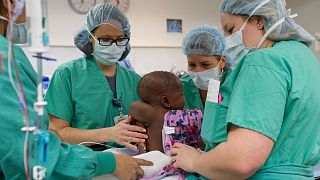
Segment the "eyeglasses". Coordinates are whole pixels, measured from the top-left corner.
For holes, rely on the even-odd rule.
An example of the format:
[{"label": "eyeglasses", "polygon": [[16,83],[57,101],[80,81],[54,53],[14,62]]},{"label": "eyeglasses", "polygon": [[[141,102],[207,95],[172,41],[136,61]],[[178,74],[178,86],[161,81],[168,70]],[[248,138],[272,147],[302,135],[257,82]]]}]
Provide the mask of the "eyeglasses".
[{"label": "eyeglasses", "polygon": [[130,39],[131,38],[126,37],[125,38],[115,39],[116,40],[109,38],[95,38],[100,42],[98,43],[102,46],[110,46],[114,43],[118,46],[125,46],[129,43]]}]

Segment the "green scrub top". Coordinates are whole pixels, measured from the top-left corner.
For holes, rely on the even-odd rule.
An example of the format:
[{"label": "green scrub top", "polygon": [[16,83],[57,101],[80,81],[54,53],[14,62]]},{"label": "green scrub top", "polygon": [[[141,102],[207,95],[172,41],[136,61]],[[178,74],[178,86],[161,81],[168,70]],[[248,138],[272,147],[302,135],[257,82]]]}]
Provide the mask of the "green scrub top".
[{"label": "green scrub top", "polygon": [[189,75],[187,75],[183,77],[182,76],[181,80],[183,88],[183,94],[185,98],[185,104],[184,109],[197,109],[201,110],[202,114],[204,111],[204,106],[203,106],[201,98],[199,89],[198,88],[194,83],[192,79],[191,79]]},{"label": "green scrub top", "polygon": [[[8,64],[7,56],[8,52],[8,41],[2,36],[0,36],[0,53],[5,54],[4,65],[4,71],[0,73],[0,140],[1,144],[0,149],[0,179],[14,180],[26,180],[24,168],[23,151],[25,133],[20,130],[24,126],[22,114],[19,111],[19,105],[17,96],[10,82],[7,66]],[[115,170],[116,166],[114,154],[101,152],[97,153],[83,146],[77,145],[71,145],[61,142],[59,138],[52,132],[48,132],[50,137],[48,145],[48,162],[43,165],[46,167],[46,179],[54,180],[65,179],[90,179],[94,176],[111,173]],[[32,123],[36,116],[33,104],[36,100],[36,74],[21,48],[17,46],[13,46],[15,61],[23,84],[30,116]],[[30,168],[37,164],[36,160],[38,156],[35,149],[30,149],[29,164]],[[29,140],[29,147],[36,147],[33,141],[34,137],[31,133]],[[18,83],[13,66],[12,65],[13,79]],[[46,115],[43,120],[47,127],[48,119]]]},{"label": "green scrub top", "polygon": [[203,127],[201,135],[207,145],[206,151],[213,149],[220,143],[227,140],[227,127],[231,124],[258,132],[272,139],[275,143],[271,153],[263,166],[253,175],[248,179],[257,180],[271,179],[284,180],[292,180],[313,179],[313,169],[320,157],[320,128],[319,123],[320,113],[319,109],[320,105],[320,65],[319,61],[312,52],[310,48],[297,41],[283,41],[275,43],[271,48],[260,49],[251,52],[244,58],[239,63],[233,72],[222,86],[220,90],[223,100],[221,104],[212,103],[207,101],[204,116]]},{"label": "green scrub top", "polygon": [[[114,121],[114,117],[119,116],[119,107],[113,105],[112,101],[115,97],[104,74],[96,63],[93,58],[86,59],[84,57],[65,63],[59,67],[54,74],[50,83],[45,99],[48,103],[47,112],[70,123],[71,127],[82,129],[93,129],[111,127],[115,125]],[[117,64],[116,71],[116,89],[117,97],[122,103],[122,110],[124,114],[128,113],[131,102],[138,101],[137,87],[141,77],[134,72],[126,69]]]},{"label": "green scrub top", "polygon": [[[204,111],[204,106],[203,106],[200,94],[200,90],[198,88],[194,83],[192,79],[191,79],[189,75],[187,75],[183,77],[182,76],[181,80],[183,88],[183,92],[185,99],[185,104],[184,109],[197,109],[201,110],[202,114]],[[232,71],[229,67],[228,70],[223,71],[221,79],[221,85],[225,82],[226,78],[231,74]]]}]

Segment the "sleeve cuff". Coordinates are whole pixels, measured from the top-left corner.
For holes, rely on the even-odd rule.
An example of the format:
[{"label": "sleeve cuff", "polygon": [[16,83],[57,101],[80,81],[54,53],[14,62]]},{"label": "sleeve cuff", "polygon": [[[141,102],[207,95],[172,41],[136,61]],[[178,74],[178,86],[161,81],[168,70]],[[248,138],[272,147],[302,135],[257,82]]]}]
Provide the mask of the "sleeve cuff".
[{"label": "sleeve cuff", "polygon": [[109,174],[113,173],[116,169],[116,160],[114,154],[110,152],[98,152],[96,153],[97,157],[97,162],[95,176],[101,176],[99,175]]},{"label": "sleeve cuff", "polygon": [[69,123],[70,123],[72,118],[68,118],[67,115],[62,115],[64,114],[58,113],[58,112],[53,109],[55,108],[53,108],[48,104],[46,107],[46,112],[51,115],[55,116]]},{"label": "sleeve cuff", "polygon": [[235,120],[234,121],[230,120],[232,121],[227,121],[227,125],[229,128],[229,124],[232,124],[238,126],[242,128],[248,129],[259,133],[264,135],[270,138],[275,142],[277,142],[278,135],[275,134],[276,130],[274,130],[274,132],[267,130],[267,128],[263,128],[259,127],[256,125],[252,123],[253,124],[249,124],[243,125],[244,124]]}]

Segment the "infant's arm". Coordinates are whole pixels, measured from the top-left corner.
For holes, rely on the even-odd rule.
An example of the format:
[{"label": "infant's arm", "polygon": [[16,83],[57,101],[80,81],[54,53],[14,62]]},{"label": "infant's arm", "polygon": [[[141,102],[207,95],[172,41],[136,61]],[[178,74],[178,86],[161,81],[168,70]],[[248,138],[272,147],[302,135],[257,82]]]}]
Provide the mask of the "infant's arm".
[{"label": "infant's arm", "polygon": [[151,125],[153,120],[154,120],[156,112],[155,108],[150,105],[146,103],[140,102],[132,102],[130,106],[129,115],[131,115],[134,120],[138,121],[143,124],[147,127],[148,127]]}]

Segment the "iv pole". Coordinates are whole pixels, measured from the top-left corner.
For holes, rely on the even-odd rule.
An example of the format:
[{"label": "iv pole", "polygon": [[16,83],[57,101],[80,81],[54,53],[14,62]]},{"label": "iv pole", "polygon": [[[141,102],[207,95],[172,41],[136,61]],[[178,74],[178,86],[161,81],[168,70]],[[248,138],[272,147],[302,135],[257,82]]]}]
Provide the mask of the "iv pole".
[{"label": "iv pole", "polygon": [[46,168],[44,166],[48,159],[47,147],[49,140],[49,133],[43,130],[43,124],[44,108],[47,104],[43,97],[42,72],[42,62],[44,58],[42,56],[43,53],[48,52],[49,46],[48,36],[47,29],[47,7],[46,0],[26,0],[26,10],[27,20],[30,28],[28,34],[29,51],[36,54],[37,60],[37,102],[34,103],[34,107],[37,114],[37,118],[34,124],[35,126],[34,135],[35,149],[38,154],[38,159],[37,163],[33,168],[33,179],[37,180],[41,180],[45,178],[45,174]]}]

